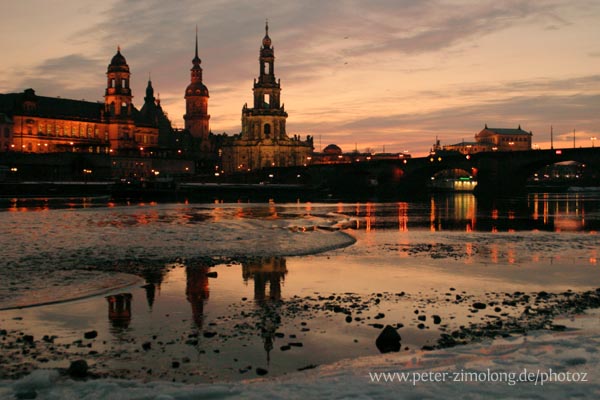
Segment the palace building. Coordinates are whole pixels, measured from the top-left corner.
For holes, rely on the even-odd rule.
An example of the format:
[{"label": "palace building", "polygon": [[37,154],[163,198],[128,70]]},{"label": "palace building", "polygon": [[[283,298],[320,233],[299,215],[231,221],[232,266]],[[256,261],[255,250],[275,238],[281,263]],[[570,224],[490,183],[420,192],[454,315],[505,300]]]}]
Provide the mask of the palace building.
[{"label": "palace building", "polygon": [[253,89],[254,101],[252,109],[245,104],[242,110],[242,132],[238,135],[223,138],[221,145],[222,157],[222,167],[225,172],[242,172],[269,167],[280,167],[300,165],[305,164],[313,149],[313,142],[310,136],[303,142],[298,135],[291,138],[286,134],[286,120],[288,115],[281,101],[281,90],[280,81],[275,79],[274,62],[274,51],[267,24],[259,55],[259,78],[255,79]]},{"label": "palace building", "polygon": [[[464,154],[470,154],[487,151],[510,151],[531,150],[532,146],[532,132],[522,130],[520,124],[517,129],[509,128],[488,128],[487,123],[484,128],[480,132],[475,135],[475,142],[462,142],[455,144],[443,146],[443,150],[460,152]],[[439,144],[436,144],[432,150],[439,149]]]},{"label": "palace building", "polygon": [[[189,82],[184,95],[186,107],[183,130],[173,128],[158,99],[154,95],[154,89],[149,78],[142,107],[138,110],[133,103],[130,68],[119,47],[107,67],[104,100],[96,102],[41,96],[31,88],[19,93],[0,94],[0,152],[37,153],[59,153],[63,152],[103,154],[111,156],[112,177],[147,177],[159,170],[174,174],[211,173],[215,170],[226,172],[245,172],[268,167],[303,165],[309,161],[313,148],[312,138],[308,136],[305,141],[296,135],[290,138],[286,132],[287,113],[281,101],[281,82],[275,78],[274,51],[266,24],[259,56],[259,77],[253,81],[254,107],[243,106],[241,134],[235,135],[213,135],[210,130],[208,109],[209,91],[203,81],[203,71],[198,53],[198,33],[196,29],[195,50]],[[187,159],[187,164],[180,164]]]},{"label": "palace building", "polygon": [[171,126],[158,101],[154,98],[152,85],[149,80],[144,105],[140,111],[133,106],[130,84],[130,70],[125,58],[118,49],[107,68],[107,81],[103,102],[95,102],[40,96],[32,89],[27,89],[21,93],[0,94],[0,113],[4,130],[0,152],[13,151],[32,153],[69,152],[77,152],[125,154],[133,151],[137,152],[144,148],[149,151],[158,146],[159,130],[167,134]]}]

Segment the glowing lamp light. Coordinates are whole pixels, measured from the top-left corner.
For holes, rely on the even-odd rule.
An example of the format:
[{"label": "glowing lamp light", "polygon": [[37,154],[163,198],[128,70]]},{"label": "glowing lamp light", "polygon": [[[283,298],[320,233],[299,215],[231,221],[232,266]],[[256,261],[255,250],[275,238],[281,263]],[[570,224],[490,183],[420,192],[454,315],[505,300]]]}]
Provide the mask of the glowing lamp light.
[{"label": "glowing lamp light", "polygon": [[557,155],[561,155],[562,154],[562,150],[556,150],[555,153]]},{"label": "glowing lamp light", "polygon": [[472,157],[470,155],[466,155],[466,159],[468,160]]}]

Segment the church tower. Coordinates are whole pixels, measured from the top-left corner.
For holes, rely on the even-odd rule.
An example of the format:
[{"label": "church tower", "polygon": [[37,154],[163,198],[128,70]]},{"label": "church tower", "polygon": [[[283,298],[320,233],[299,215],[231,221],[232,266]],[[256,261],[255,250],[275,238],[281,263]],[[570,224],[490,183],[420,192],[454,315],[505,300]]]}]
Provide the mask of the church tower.
[{"label": "church tower", "polygon": [[131,119],[132,113],[132,95],[130,87],[130,72],[129,67],[124,57],[120,52],[119,46],[117,52],[110,62],[107,72],[107,85],[105,93],[105,113],[110,118],[127,119]]},{"label": "church tower", "polygon": [[268,32],[268,23],[265,24],[265,33],[259,55],[259,75],[258,80],[254,80],[253,94],[254,96],[254,104],[253,108],[249,108],[245,105],[242,111],[242,135],[251,140],[283,140],[287,137],[285,125],[288,116],[280,102],[280,81],[275,79],[274,68],[274,50],[271,39]]},{"label": "church tower", "polygon": [[125,58],[120,51],[120,47],[118,47],[117,52],[113,57],[107,69],[107,86],[105,92],[105,103],[104,116],[108,124],[107,128],[108,134],[112,149],[118,150],[136,148],[135,135],[135,126],[133,118],[133,114],[134,108],[132,102],[133,97],[130,86],[130,70]]},{"label": "church tower", "polygon": [[184,115],[185,127],[191,134],[192,136],[200,141],[200,146],[199,150],[203,153],[209,153],[211,149],[209,138],[209,122],[210,116],[207,112],[209,93],[207,88],[202,81],[202,74],[201,61],[198,55],[198,35],[196,29],[195,56],[192,61],[193,65],[191,69],[191,82],[186,89],[185,95],[186,105],[186,114]]},{"label": "church tower", "polygon": [[267,168],[304,165],[312,152],[313,147],[312,138],[309,136],[303,141],[298,134],[290,138],[286,132],[286,122],[288,115],[281,103],[280,93],[281,93],[280,81],[275,78],[274,67],[274,51],[269,33],[268,22],[265,26],[265,34],[259,52],[259,77],[254,79],[253,90],[253,108],[245,104],[242,109],[242,130],[241,135],[225,139],[221,144],[222,152],[221,162],[223,171],[227,173],[238,173]]}]

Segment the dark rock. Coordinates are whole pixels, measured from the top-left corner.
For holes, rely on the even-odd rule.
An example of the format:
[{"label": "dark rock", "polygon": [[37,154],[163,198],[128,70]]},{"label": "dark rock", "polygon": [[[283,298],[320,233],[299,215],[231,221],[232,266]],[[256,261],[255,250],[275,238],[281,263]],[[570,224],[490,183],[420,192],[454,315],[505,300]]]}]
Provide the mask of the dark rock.
[{"label": "dark rock", "polygon": [[171,368],[177,369],[175,368],[179,368],[180,364],[181,363],[177,361],[173,361],[171,366],[173,367]]},{"label": "dark rock", "polygon": [[88,370],[88,365],[86,361],[81,359],[72,362],[67,370],[67,374],[72,377],[75,378],[84,378],[87,376]]},{"label": "dark rock", "polygon": [[383,324],[375,323],[373,324],[371,324],[374,328],[379,329],[385,328],[384,327],[384,325]]},{"label": "dark rock", "polygon": [[204,337],[207,338],[211,338],[215,336],[216,336],[217,333],[215,332],[208,331],[204,331],[203,334]]},{"label": "dark rock", "polygon": [[433,315],[432,317],[434,325],[435,324],[440,324],[441,322],[441,317],[437,315]]},{"label": "dark rock", "polygon": [[218,277],[218,273],[213,271],[214,272],[207,272],[206,275],[207,277],[212,278],[216,278]]},{"label": "dark rock", "polygon": [[28,344],[33,345],[34,341],[34,337],[31,335],[24,335],[23,337],[23,341]]},{"label": "dark rock", "polygon": [[401,346],[400,341],[401,341],[401,337],[393,327],[387,324],[381,332],[376,340],[376,346],[381,353],[394,352],[399,351]]},{"label": "dark rock", "polygon": [[349,315],[348,314],[345,318],[345,320],[347,323],[351,323],[352,321],[352,317]]},{"label": "dark rock", "polygon": [[383,313],[379,313],[373,318],[376,319],[381,319],[385,317],[385,314]]},{"label": "dark rock", "polygon": [[291,346],[287,345],[284,345],[280,347],[280,350],[283,351],[287,351],[291,349]]},{"label": "dark rock", "polygon": [[303,347],[303,343],[299,342],[291,342],[287,344],[290,346],[297,347]]},{"label": "dark rock", "polygon": [[93,330],[84,333],[84,338],[87,339],[93,339],[97,337],[97,331]]},{"label": "dark rock", "polygon": [[285,335],[283,334],[285,333],[277,332],[274,335],[275,337],[280,338],[284,338]]},{"label": "dark rock", "polygon": [[142,344],[142,348],[147,351],[151,349],[151,347],[152,347],[150,342],[146,342]]},{"label": "dark rock", "polygon": [[424,321],[426,320],[426,316],[424,315],[419,315],[417,318],[419,319],[417,320]]},{"label": "dark rock", "polygon": [[268,372],[268,370],[258,367],[256,369],[256,374],[260,376],[263,376],[267,374]]},{"label": "dark rock", "polygon": [[480,302],[476,302],[472,304],[473,308],[480,310],[485,309],[487,307],[486,304]]}]

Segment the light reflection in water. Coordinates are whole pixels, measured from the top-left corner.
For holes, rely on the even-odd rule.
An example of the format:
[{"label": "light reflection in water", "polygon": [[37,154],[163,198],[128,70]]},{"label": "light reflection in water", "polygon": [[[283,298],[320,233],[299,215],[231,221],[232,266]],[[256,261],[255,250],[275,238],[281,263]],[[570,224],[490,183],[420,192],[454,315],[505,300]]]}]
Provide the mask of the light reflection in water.
[{"label": "light reflection in water", "polygon": [[[534,231],[597,231],[600,221],[596,218],[589,218],[590,213],[597,213],[600,208],[600,199],[578,195],[546,195],[533,194],[521,200],[512,200],[504,203],[480,204],[473,194],[460,194],[448,196],[430,197],[426,211],[428,216],[425,223],[423,203],[356,203],[354,212],[350,216],[355,217],[354,229],[363,229],[367,232],[383,229],[396,229],[400,232],[406,232],[412,229],[427,229],[432,232],[445,231],[515,232],[527,230]],[[343,208],[337,205],[338,212],[343,213]]]}]

